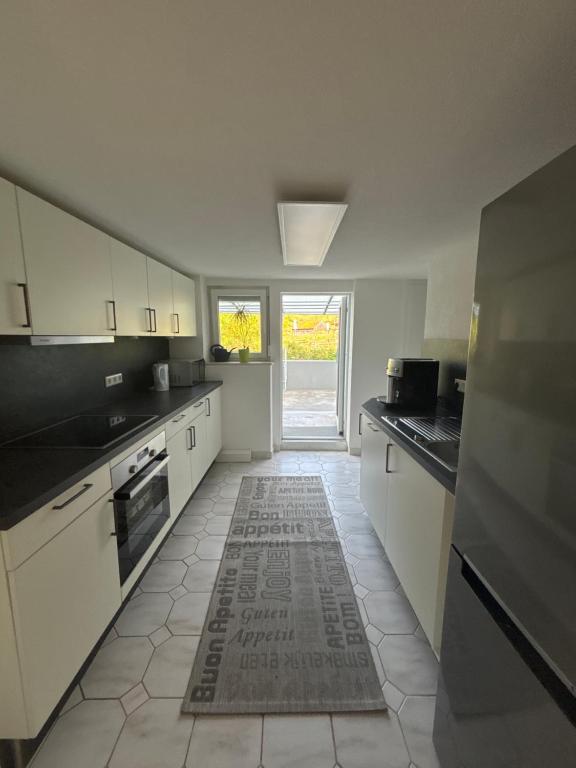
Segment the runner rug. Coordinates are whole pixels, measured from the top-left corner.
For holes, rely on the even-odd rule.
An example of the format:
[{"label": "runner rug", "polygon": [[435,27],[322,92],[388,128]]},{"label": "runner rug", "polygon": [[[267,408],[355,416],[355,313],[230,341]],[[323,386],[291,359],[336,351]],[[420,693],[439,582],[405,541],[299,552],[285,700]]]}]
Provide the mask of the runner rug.
[{"label": "runner rug", "polygon": [[320,476],[244,476],[183,705],[183,713],[292,713],[380,710],[386,707],[344,558]]}]

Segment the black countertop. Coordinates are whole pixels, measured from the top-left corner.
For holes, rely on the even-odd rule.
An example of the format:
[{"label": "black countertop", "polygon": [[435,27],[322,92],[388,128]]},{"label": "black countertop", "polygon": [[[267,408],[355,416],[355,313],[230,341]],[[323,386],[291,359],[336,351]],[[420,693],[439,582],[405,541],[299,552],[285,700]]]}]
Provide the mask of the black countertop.
[{"label": "black countertop", "polygon": [[435,409],[427,411],[404,410],[398,407],[388,408],[373,398],[363,404],[361,408],[362,413],[369,418],[371,422],[392,438],[396,444],[402,448],[425,469],[453,495],[455,491],[457,473],[448,469],[440,462],[425,451],[414,441],[409,438],[392,424],[383,420],[385,416],[403,417],[414,416],[461,416],[439,401]]},{"label": "black countertop", "polygon": [[210,381],[196,386],[171,389],[165,392],[150,391],[138,393],[118,403],[89,410],[89,414],[154,414],[155,418],[108,449],[9,447],[0,447],[0,530],[9,529],[55,497],[59,495],[165,422],[172,416],[205,396],[222,385],[222,381]]}]

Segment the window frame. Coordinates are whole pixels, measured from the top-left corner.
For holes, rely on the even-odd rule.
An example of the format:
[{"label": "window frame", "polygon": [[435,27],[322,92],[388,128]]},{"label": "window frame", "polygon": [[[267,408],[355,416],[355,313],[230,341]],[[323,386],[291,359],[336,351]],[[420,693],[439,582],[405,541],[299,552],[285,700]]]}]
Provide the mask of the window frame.
[{"label": "window frame", "polygon": [[[252,301],[256,300],[260,302],[260,319],[261,353],[250,352],[250,360],[269,361],[269,291],[267,287],[259,286],[239,286],[235,287],[225,286],[209,286],[210,314],[211,345],[220,344],[220,328],[218,308],[219,299],[243,301]],[[233,351],[229,360],[236,362],[239,358],[238,351]]]}]

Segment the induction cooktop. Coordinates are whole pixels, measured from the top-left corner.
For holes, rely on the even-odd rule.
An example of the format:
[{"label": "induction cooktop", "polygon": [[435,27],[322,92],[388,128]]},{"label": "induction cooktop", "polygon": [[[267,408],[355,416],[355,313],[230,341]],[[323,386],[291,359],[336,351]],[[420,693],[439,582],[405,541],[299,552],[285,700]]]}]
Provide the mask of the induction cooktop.
[{"label": "induction cooktop", "polygon": [[25,446],[33,447],[105,449],[149,422],[154,420],[158,417],[154,415],[95,414],[75,416],[58,423],[4,444],[4,447]]}]

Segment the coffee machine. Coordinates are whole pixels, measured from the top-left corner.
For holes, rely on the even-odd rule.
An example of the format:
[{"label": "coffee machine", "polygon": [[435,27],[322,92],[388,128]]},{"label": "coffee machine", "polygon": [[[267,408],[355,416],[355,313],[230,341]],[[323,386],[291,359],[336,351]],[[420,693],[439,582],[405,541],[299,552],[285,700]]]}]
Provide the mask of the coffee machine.
[{"label": "coffee machine", "polygon": [[425,358],[389,358],[387,366],[387,383],[386,406],[418,410],[431,408],[435,405],[437,398],[439,367],[439,361]]}]

